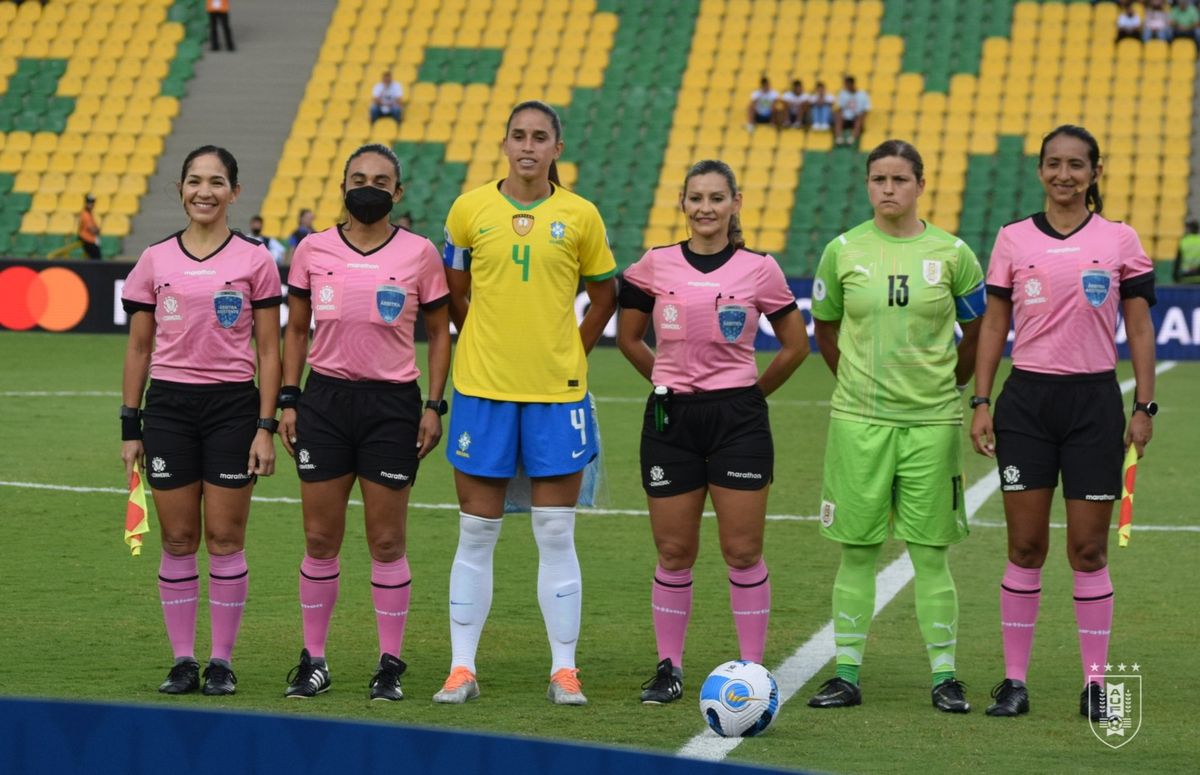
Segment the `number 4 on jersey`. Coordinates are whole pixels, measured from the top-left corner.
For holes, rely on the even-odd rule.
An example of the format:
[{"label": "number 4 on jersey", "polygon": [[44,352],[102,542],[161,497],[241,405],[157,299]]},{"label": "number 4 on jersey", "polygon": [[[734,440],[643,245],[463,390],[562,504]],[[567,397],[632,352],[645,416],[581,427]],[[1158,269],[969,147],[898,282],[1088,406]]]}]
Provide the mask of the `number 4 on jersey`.
[{"label": "number 4 on jersey", "polygon": [[[512,248],[512,262],[522,267],[522,282],[528,282],[529,278],[529,271],[531,255],[531,249],[529,245],[520,246],[514,244]],[[523,246],[523,257],[521,249]]]}]

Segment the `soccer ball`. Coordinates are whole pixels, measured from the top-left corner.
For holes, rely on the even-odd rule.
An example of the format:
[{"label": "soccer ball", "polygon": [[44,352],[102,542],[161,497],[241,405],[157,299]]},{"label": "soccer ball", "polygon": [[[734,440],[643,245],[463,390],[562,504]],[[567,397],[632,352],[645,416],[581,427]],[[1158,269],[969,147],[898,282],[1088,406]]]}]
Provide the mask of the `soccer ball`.
[{"label": "soccer ball", "polygon": [[700,693],[700,710],[710,728],[722,737],[751,737],[760,734],[769,728],[775,719],[779,706],[779,692],[776,680],[764,666],[749,661],[735,660],[723,664],[714,669],[703,683]]}]

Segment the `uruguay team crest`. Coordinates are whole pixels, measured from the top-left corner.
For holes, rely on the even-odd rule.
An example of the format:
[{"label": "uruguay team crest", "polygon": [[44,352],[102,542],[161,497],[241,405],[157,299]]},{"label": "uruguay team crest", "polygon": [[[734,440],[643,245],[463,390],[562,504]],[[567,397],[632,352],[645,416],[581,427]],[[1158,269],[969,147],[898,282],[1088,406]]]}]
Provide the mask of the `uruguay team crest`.
[{"label": "uruguay team crest", "polygon": [[719,307],[717,311],[718,321],[722,335],[728,343],[733,343],[739,339],[746,325],[747,315],[745,308],[737,305],[725,305]]},{"label": "uruguay team crest", "polygon": [[243,298],[240,290],[219,290],[214,294],[213,299],[214,308],[217,319],[222,328],[229,329],[235,325],[240,315],[243,305]]},{"label": "uruguay team crest", "polygon": [[533,227],[535,221],[534,216],[527,213],[518,213],[512,217],[512,227],[518,236],[525,236],[529,234]]},{"label": "uruguay team crest", "polygon": [[[1112,748],[1120,748],[1132,740],[1140,730],[1142,719],[1142,675],[1135,673],[1129,674],[1088,675],[1088,680],[1099,683],[1102,690],[1100,694],[1100,719],[1092,720],[1089,713],[1089,725],[1094,735],[1102,742]],[[1126,668],[1122,665],[1105,665],[1106,668]],[[1133,664],[1132,668],[1135,672],[1139,666]]]},{"label": "uruguay team crest", "polygon": [[1107,299],[1111,285],[1111,277],[1105,269],[1086,269],[1081,274],[1081,280],[1083,292],[1089,304],[1094,308],[1100,307]]},{"label": "uruguay team crest", "polygon": [[942,262],[934,260],[923,260],[923,276],[927,283],[931,285],[935,285],[940,281],[942,273]]},{"label": "uruguay team crest", "polygon": [[376,288],[375,300],[376,308],[380,316],[386,323],[391,324],[399,317],[405,305],[406,293],[404,289],[395,285],[381,285]]}]

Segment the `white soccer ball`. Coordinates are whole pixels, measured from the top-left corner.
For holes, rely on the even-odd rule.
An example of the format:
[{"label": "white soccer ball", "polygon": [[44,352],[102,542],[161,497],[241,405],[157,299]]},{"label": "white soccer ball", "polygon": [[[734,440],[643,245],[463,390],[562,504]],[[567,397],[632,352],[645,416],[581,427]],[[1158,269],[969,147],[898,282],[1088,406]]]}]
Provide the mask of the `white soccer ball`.
[{"label": "white soccer ball", "polygon": [[752,737],[760,734],[769,728],[776,718],[779,707],[779,692],[776,680],[766,668],[754,662],[736,660],[722,664],[713,670],[700,689],[700,710],[710,728],[722,737]]}]

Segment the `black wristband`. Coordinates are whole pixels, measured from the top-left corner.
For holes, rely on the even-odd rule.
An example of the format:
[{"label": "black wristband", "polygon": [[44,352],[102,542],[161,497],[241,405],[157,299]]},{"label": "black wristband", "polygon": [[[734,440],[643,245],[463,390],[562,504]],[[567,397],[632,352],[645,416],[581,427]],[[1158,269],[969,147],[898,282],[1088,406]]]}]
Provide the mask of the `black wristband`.
[{"label": "black wristband", "polygon": [[141,417],[121,417],[121,437],[122,441],[137,440],[142,440],[143,436]]},{"label": "black wristband", "polygon": [[279,394],[277,400],[277,408],[282,409],[296,407],[302,393],[301,387],[293,385],[288,385],[280,388]]}]

